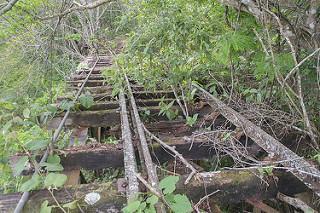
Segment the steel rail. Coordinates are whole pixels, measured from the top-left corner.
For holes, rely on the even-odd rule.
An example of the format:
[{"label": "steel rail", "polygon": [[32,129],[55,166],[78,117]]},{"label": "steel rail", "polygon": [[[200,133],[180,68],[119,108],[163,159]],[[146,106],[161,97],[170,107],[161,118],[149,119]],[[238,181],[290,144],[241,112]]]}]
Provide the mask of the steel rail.
[{"label": "steel rail", "polygon": [[[50,149],[54,143],[56,143],[57,140],[68,117],[70,113],[70,107],[65,114],[58,127],[54,133],[53,135],[50,143],[41,159],[39,164],[40,164],[46,161],[49,155]],[[25,205],[29,198],[30,194],[30,192],[24,192],[17,205],[14,211],[14,213],[21,213]],[[99,60],[99,56],[97,54],[97,59],[94,64],[87,76],[84,80],[76,95],[74,101],[73,99],[73,104],[75,104],[80,96],[84,87],[90,76],[97,64]],[[36,168],[36,170],[32,176],[32,177],[37,174],[38,170],[38,168]]]}]

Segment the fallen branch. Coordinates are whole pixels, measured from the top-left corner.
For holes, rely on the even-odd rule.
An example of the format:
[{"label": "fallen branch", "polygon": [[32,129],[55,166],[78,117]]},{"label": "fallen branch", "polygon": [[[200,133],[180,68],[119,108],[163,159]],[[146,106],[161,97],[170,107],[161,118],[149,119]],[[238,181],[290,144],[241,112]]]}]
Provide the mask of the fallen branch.
[{"label": "fallen branch", "polygon": [[197,172],[197,170],[183,157],[180,153],[175,150],[175,148],[168,145],[157,137],[147,129],[144,127],[145,132],[148,134],[151,139],[153,139],[160,144],[165,148],[172,152],[173,153],[178,157],[185,166],[191,170],[191,172],[185,182],[185,184],[188,184],[190,180]]},{"label": "fallen branch", "polygon": [[12,0],[8,2],[0,11],[0,16],[1,16],[11,10],[13,7],[19,0]]},{"label": "fallen branch", "polygon": [[277,195],[277,199],[278,199],[296,208],[300,209],[304,212],[313,213],[317,213],[319,212],[315,210],[310,207],[302,201],[300,199],[296,198],[290,197],[279,192]]},{"label": "fallen branch", "polygon": [[[292,151],[278,141],[260,128],[247,119],[239,113],[229,107],[217,98],[212,95],[201,87],[193,83],[193,87],[197,88],[202,93],[209,103],[213,108],[218,110],[222,115],[236,126],[242,128],[243,132],[262,148],[269,153],[270,157],[274,158],[275,160],[284,161],[286,162],[281,163],[286,167],[292,168],[295,170],[291,170],[292,174],[293,174],[318,196],[320,196],[320,188],[319,184],[320,178],[320,171],[311,164],[305,160],[300,158],[297,154]],[[285,161],[289,159],[297,159],[290,161]]]}]

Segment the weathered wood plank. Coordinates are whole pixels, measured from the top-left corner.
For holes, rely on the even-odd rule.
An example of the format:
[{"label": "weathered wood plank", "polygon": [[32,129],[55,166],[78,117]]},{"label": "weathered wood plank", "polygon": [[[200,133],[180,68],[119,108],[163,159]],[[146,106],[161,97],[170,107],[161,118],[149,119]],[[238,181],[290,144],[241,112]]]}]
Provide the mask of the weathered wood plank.
[{"label": "weathered wood plank", "polygon": [[[103,86],[90,87],[86,87],[84,88],[84,92],[90,92],[92,94],[99,93],[112,92],[113,88],[111,87],[113,86],[107,85]],[[142,91],[145,89],[141,86],[135,85],[133,85],[133,89],[136,91]],[[69,86],[71,87],[67,87],[71,90],[77,90],[80,88],[73,86]]]},{"label": "weathered wood plank", "polygon": [[[66,121],[65,126],[70,127],[74,126],[91,127],[108,127],[113,126],[119,124],[120,120],[120,118],[119,111],[115,109],[110,109],[112,110],[91,111],[87,111],[75,112],[71,113]],[[63,116],[63,114],[62,114],[58,117],[56,117],[51,120],[47,123],[47,129],[55,129],[61,120]]]},{"label": "weathered wood plank", "polygon": [[[286,191],[287,194],[294,194],[304,191],[305,187],[289,173],[279,173],[275,176],[280,180],[276,184],[273,177],[264,177],[264,181],[269,184],[267,185],[262,181],[258,171],[253,169],[238,171],[224,171],[201,173],[191,179],[190,183],[186,185],[184,183],[188,175],[180,176],[179,182],[178,180],[176,193],[181,193],[185,194],[191,199],[196,202],[205,195],[217,190],[221,190],[210,198],[219,203],[238,203],[252,197],[261,200],[275,198],[280,188],[283,184],[290,186],[289,191]],[[111,210],[120,210],[126,202],[123,192],[118,191],[117,185],[114,181],[113,183],[95,184],[89,184],[62,188],[54,192],[55,197],[60,204],[67,203],[77,199],[85,212],[107,212]],[[39,212],[40,206],[43,201],[48,200],[50,204],[55,204],[52,197],[47,190],[41,190],[39,191],[34,191],[25,207],[24,212],[32,213]],[[0,212],[12,212],[21,195],[19,192],[18,194],[0,195]],[[91,206],[88,206],[84,201],[85,196],[93,191],[100,195],[100,200]],[[282,181],[283,178],[286,182]]]},{"label": "weathered wood plank", "polygon": [[[116,125],[120,123],[120,117],[118,107],[115,109],[104,110],[92,111],[85,111],[71,112],[64,126],[71,127],[77,126],[88,127],[110,127]],[[160,121],[169,119],[164,115],[159,115],[161,108],[157,106],[144,107],[139,108],[139,112],[144,112],[147,108],[151,114],[147,116],[152,120],[156,120]],[[62,118],[65,113],[61,113],[47,123],[46,128],[50,130],[51,129],[55,129],[58,125]],[[177,106],[173,106],[172,109],[178,111],[178,115],[182,115],[181,109]],[[109,106],[113,107],[116,105],[111,104]]]},{"label": "weathered wood plank", "polygon": [[[72,75],[70,75],[72,76],[67,79],[68,80],[75,81],[79,80],[83,80],[85,79],[87,75],[85,74],[80,74],[82,75],[76,74]],[[100,74],[93,74],[89,76],[89,80],[104,80],[104,76]]]},{"label": "weathered wood plank", "polygon": [[[61,163],[66,170],[73,170],[81,168],[91,170],[107,168],[115,168],[124,166],[123,157],[123,148],[122,144],[100,144],[91,144],[69,148],[62,150],[59,154],[61,159]],[[191,149],[189,150],[190,146],[189,142],[185,141],[185,139],[181,137],[177,138],[172,137],[171,139],[167,139],[163,140],[170,146],[175,146],[177,151],[182,154],[185,158],[189,159],[198,160],[208,158],[212,155],[215,153],[204,146],[201,146],[202,142],[198,141],[199,142],[195,141]],[[153,158],[155,163],[159,162],[163,163],[171,159],[173,159],[171,155],[158,144],[152,144],[149,149],[153,150]],[[16,162],[22,155],[16,155],[10,158],[12,162]],[[134,141],[135,152],[137,157],[138,151],[136,145],[138,141]],[[32,171],[26,172],[25,170],[24,175],[29,173]]]},{"label": "weathered wood plank", "polygon": [[[86,84],[86,87],[90,87],[103,86],[107,84],[105,80],[88,80]],[[72,86],[80,86],[83,82],[83,80],[67,80],[66,83]]]}]

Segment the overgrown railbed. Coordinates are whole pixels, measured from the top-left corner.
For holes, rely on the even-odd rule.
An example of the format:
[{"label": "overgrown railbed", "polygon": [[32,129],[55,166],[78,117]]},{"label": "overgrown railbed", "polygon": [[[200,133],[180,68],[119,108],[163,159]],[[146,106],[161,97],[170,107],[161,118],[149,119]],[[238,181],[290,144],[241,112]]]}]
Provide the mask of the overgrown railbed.
[{"label": "overgrown railbed", "polygon": [[[59,159],[58,164],[50,161],[40,171],[39,175],[46,177],[53,167],[64,169],[58,182],[52,182],[53,186],[45,190],[33,192],[24,210],[37,205],[40,209],[53,209],[81,211],[115,209],[122,209],[126,212],[143,211],[159,211],[158,202],[164,203],[164,207],[174,212],[185,212],[215,209],[243,209],[257,208],[263,204],[272,208],[280,208],[267,200],[278,198],[279,191],[286,196],[293,196],[300,193],[313,192],[317,195],[317,169],[296,155],[258,127],[215,99],[207,100],[198,95],[196,90],[192,90],[192,96],[187,103],[185,97],[176,91],[142,92],[143,88],[137,87],[139,92],[132,90],[131,96],[138,101],[136,106],[132,106],[129,101],[121,103],[128,105],[128,121],[131,129],[123,129],[122,122],[124,118],[120,119],[120,113],[116,111],[111,116],[109,107],[117,107],[109,103],[116,101],[118,88],[114,85],[112,90],[108,89],[109,94],[115,97],[111,99],[93,99],[97,95],[88,93],[79,100],[83,108],[76,107],[76,119],[66,120],[65,126],[72,131],[68,140],[70,149],[53,150],[56,154],[49,159]],[[136,107],[146,132],[148,143],[147,151],[150,152],[158,174],[162,174],[157,191],[146,178],[148,168],[145,164],[132,110],[132,107]],[[136,167],[132,171],[140,183],[135,193],[141,194],[129,200],[126,207],[126,193],[131,184],[127,177],[127,169],[121,169],[126,163],[136,163]],[[132,131],[131,140],[137,162],[127,162],[123,135],[123,131]],[[1,197],[1,209],[9,211],[15,207],[14,203],[20,199],[20,194]],[[215,166],[205,168],[208,172],[203,172],[202,166],[206,167],[203,160],[215,158],[217,162]],[[22,167],[24,175],[34,171],[33,160],[26,158],[32,163],[29,169]],[[170,94],[171,100],[158,99],[157,95]],[[60,104],[72,107],[67,99],[61,99]],[[266,146],[260,137],[270,137],[270,141]],[[98,114],[104,120],[92,119],[89,115]],[[62,189],[55,189],[62,184],[74,186]],[[92,176],[100,179],[99,183],[92,183]],[[308,166],[295,168],[295,164],[301,163]],[[154,102],[141,100],[158,100],[158,108]],[[94,88],[96,84],[89,84],[85,88]],[[310,202],[308,208],[314,208],[315,203]],[[293,159],[281,153],[295,155]],[[104,107],[91,108],[102,103]],[[106,168],[113,168],[116,170],[102,171]],[[112,177],[112,182],[107,183],[108,177]],[[198,91],[202,90],[198,85],[194,84]],[[277,151],[276,146],[280,146],[282,151]],[[83,168],[94,172],[83,172]],[[186,170],[178,169],[177,164]],[[289,208],[302,208],[296,205]],[[69,176],[64,181],[60,178]],[[21,155],[14,158],[20,158],[26,155]],[[218,105],[213,105],[213,100]],[[107,91],[101,91],[103,95]],[[57,118],[62,115],[56,114]],[[129,85],[136,83],[132,81]],[[310,172],[304,170],[309,168]]]}]

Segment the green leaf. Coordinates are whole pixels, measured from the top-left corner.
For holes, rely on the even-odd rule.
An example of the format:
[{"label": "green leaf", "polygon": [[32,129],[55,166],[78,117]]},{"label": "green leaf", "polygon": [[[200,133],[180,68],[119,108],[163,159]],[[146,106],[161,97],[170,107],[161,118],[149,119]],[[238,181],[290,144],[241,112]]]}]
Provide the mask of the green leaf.
[{"label": "green leaf", "polygon": [[48,188],[53,186],[54,187],[60,187],[64,185],[64,184],[67,180],[67,176],[63,174],[51,173],[49,173],[46,178],[44,182],[45,187],[47,187]]},{"label": "green leaf", "polygon": [[63,171],[63,166],[59,163],[49,163],[46,162],[42,163],[39,165],[45,167],[46,170],[50,172]]},{"label": "green leaf", "polygon": [[48,206],[48,202],[49,203],[46,199],[43,203],[42,201],[40,212],[41,213],[51,213],[52,210],[52,206]]},{"label": "green leaf", "polygon": [[71,210],[78,208],[77,207],[78,200],[74,200],[74,201],[67,203],[62,206],[65,208],[67,208]]},{"label": "green leaf", "polygon": [[156,210],[154,206],[150,206],[144,209],[144,213],[156,213]]},{"label": "green leaf", "polygon": [[146,208],[147,204],[146,202],[141,202],[140,206],[139,207],[139,211],[142,211]]},{"label": "green leaf", "polygon": [[194,114],[191,118],[189,115],[186,119],[188,121],[185,123],[191,127],[196,123],[198,116],[198,114]]},{"label": "green leaf", "polygon": [[132,213],[138,210],[141,202],[139,201],[131,201],[133,202],[129,202],[127,206],[121,210],[125,213]]},{"label": "green leaf", "polygon": [[24,118],[28,119],[29,117],[30,119],[30,114],[31,114],[30,110],[27,108],[23,110],[23,114]]},{"label": "green leaf", "polygon": [[228,133],[224,133],[222,141],[223,140],[224,141],[229,139],[231,136],[231,132],[226,132]]},{"label": "green leaf", "polygon": [[150,204],[151,205],[155,205],[158,201],[158,197],[154,195],[152,195],[152,196],[147,198],[146,203]]},{"label": "green leaf", "polygon": [[3,126],[2,130],[2,134],[5,135],[7,134],[9,130],[12,126],[12,120],[10,120]]},{"label": "green leaf", "polygon": [[33,151],[38,150],[42,150],[47,147],[48,143],[49,145],[49,140],[43,140],[39,141],[32,141],[28,143],[25,145],[27,149]]},{"label": "green leaf", "polygon": [[47,110],[52,113],[56,113],[57,111],[57,107],[53,105],[49,104],[48,106],[47,104]]},{"label": "green leaf", "polygon": [[173,211],[173,212],[178,213],[185,213],[192,212],[193,210],[192,206],[189,200],[186,195],[185,195],[178,194],[174,196],[174,203],[170,203],[172,204],[170,206]]},{"label": "green leaf", "polygon": [[22,184],[20,188],[20,191],[25,192],[27,192],[37,188],[39,185],[41,181],[40,176],[37,174],[36,174],[32,176],[32,178]]},{"label": "green leaf", "polygon": [[24,169],[28,161],[28,157],[26,156],[22,156],[24,157],[21,157],[15,165],[13,172],[14,176],[17,176],[21,174],[21,173]]},{"label": "green leaf", "polygon": [[61,162],[60,157],[57,155],[50,155],[47,160],[47,163],[58,164]]},{"label": "green leaf", "polygon": [[179,179],[179,177],[177,176],[168,176],[166,177],[160,181],[159,185],[161,189],[162,189],[164,194],[169,194],[173,192],[176,188],[175,186]]},{"label": "green leaf", "polygon": [[63,100],[60,105],[59,108],[63,110],[68,110],[74,106],[74,103],[72,101],[64,100]]},{"label": "green leaf", "polygon": [[89,108],[94,104],[94,100],[92,96],[90,95],[81,95],[79,99],[80,102],[82,106],[83,106],[88,109]]}]

